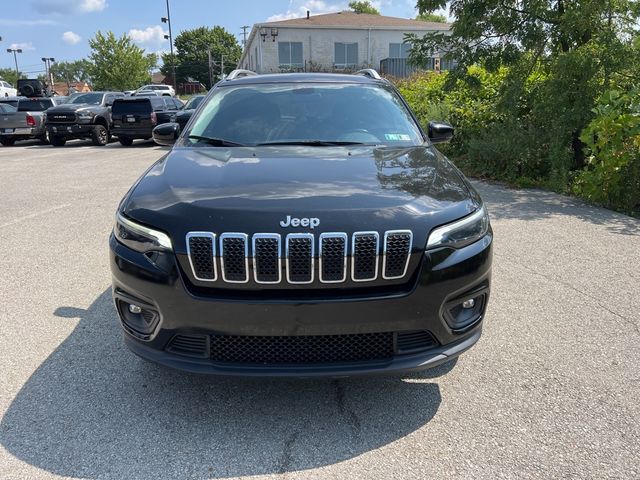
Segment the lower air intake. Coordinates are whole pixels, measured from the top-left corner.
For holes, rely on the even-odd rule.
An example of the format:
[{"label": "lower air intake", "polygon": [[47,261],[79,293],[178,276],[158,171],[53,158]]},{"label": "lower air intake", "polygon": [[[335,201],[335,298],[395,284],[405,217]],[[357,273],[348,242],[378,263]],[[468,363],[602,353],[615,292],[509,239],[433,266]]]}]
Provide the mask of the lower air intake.
[{"label": "lower air intake", "polygon": [[204,335],[176,335],[168,345],[167,350],[172,353],[185,356],[203,358],[207,356],[208,352],[208,337]]},{"label": "lower air intake", "polygon": [[214,362],[225,363],[267,365],[290,365],[354,362],[381,360],[390,360],[394,354],[394,332],[375,333],[336,335],[300,336],[240,336],[214,335],[210,337],[210,343],[211,358]]}]

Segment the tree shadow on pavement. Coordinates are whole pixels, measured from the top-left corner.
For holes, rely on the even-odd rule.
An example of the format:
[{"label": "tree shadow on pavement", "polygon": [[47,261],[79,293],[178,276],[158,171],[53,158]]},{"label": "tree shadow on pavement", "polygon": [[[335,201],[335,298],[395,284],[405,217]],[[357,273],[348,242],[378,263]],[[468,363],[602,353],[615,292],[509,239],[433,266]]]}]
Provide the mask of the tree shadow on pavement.
[{"label": "tree shadow on pavement", "polygon": [[204,377],[164,369],[137,358],[123,346],[110,291],[106,290],[87,310],[62,307],[55,312],[57,316],[81,319],[74,331],[32,375],[13,400],[0,425],[0,441],[5,449],[19,459],[41,469],[63,476],[89,478],[220,478],[279,473],[325,466],[352,458],[400,439],[426,425],[438,410],[441,400],[439,384],[424,380],[448,373],[454,361],[408,382],[398,377],[307,380]]},{"label": "tree shadow on pavement", "polygon": [[609,232],[624,235],[640,235],[640,220],[629,216],[589,204],[577,198],[560,195],[554,192],[532,189],[509,189],[501,185],[495,185],[483,182],[473,181],[474,186],[480,193],[485,201],[489,204],[491,218],[499,220],[538,220],[554,216],[571,216],[596,225],[604,226]]}]

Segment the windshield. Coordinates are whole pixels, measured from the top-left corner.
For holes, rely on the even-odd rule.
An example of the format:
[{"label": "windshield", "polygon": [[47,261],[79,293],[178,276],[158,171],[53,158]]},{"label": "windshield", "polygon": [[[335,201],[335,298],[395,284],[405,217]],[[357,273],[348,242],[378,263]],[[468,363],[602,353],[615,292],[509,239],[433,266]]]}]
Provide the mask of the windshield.
[{"label": "windshield", "polygon": [[100,105],[102,102],[103,94],[99,93],[83,93],[85,94],[80,94],[71,98],[67,103],[74,104],[83,104]]},{"label": "windshield", "polygon": [[201,104],[205,97],[203,96],[195,96],[197,97],[192,97],[186,104],[184,107],[185,110],[194,109],[195,109]]},{"label": "windshield", "polygon": [[17,111],[43,111],[53,106],[52,100],[48,99],[29,99],[27,100],[21,100],[18,102]]},{"label": "windshield", "polygon": [[224,142],[245,145],[286,144],[304,144],[327,145],[333,143],[359,143],[373,145],[419,145],[424,141],[418,128],[403,102],[390,86],[347,83],[283,83],[223,87],[216,90],[196,119],[187,136],[192,144],[205,143],[204,137]]}]

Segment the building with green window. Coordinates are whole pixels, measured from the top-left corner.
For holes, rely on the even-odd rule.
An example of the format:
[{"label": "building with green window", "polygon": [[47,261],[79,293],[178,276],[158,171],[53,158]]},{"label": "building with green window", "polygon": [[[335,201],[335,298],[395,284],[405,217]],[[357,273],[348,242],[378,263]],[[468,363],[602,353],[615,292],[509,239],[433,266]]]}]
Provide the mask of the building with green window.
[{"label": "building with green window", "polygon": [[[253,26],[238,66],[261,73],[271,73],[293,71],[350,71],[369,67],[384,70],[386,65],[392,65],[396,68],[410,69],[406,61],[411,46],[403,42],[406,34],[411,33],[422,35],[432,31],[450,32],[450,24],[424,21],[343,11],[335,13],[314,16],[309,14],[305,17],[262,23]],[[434,52],[433,61],[424,68],[448,68],[448,64],[440,61],[438,52]],[[396,75],[402,76],[399,70]]]}]

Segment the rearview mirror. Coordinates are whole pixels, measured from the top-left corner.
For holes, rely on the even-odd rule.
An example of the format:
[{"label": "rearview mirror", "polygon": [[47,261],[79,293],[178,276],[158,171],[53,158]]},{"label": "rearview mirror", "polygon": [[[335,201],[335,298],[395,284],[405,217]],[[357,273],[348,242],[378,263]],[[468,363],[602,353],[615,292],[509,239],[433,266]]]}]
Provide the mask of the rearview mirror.
[{"label": "rearview mirror", "polygon": [[162,146],[169,146],[174,144],[180,134],[180,125],[174,122],[157,125],[154,129],[152,134],[154,142]]},{"label": "rearview mirror", "polygon": [[428,125],[428,135],[431,142],[435,144],[440,143],[445,143],[450,141],[454,134],[454,127],[447,123],[443,122],[431,121]]}]

